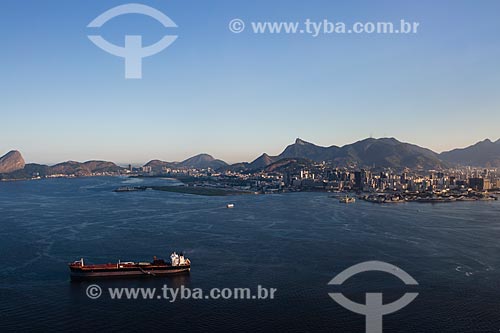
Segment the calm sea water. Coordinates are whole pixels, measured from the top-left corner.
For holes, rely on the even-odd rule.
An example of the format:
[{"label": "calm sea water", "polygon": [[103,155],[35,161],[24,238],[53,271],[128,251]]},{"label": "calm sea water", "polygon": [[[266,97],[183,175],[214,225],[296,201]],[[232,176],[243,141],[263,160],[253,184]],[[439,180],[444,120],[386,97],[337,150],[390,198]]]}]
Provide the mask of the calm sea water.
[{"label": "calm sea water", "polygon": [[[171,180],[133,180],[122,178],[84,178],[0,183],[0,331],[93,330],[108,331],[131,330],[218,331],[311,331],[364,332],[364,317],[341,307],[328,296],[329,292],[340,291],[357,302],[363,302],[365,292],[383,292],[386,303],[395,300],[408,291],[419,292],[418,298],[405,308],[384,318],[384,332],[499,332],[500,325],[500,202],[455,203],[436,205],[410,203],[398,205],[376,205],[364,202],[344,205],[324,193],[301,193],[259,196],[207,197],[152,191],[114,194],[111,190],[119,186],[150,183],[167,185]],[[174,287],[184,285],[193,288],[258,287],[277,288],[275,300],[178,300],[173,303],[163,300],[111,300],[105,296],[92,301],[84,295],[88,282],[70,283],[67,263],[83,257],[89,262],[99,263],[120,260],[145,261],[154,255],[167,258],[172,250],[184,251],[191,260],[193,268],[190,275],[157,279],[99,281],[100,287],[160,287],[164,284]],[[419,286],[406,286],[388,273],[363,273],[351,278],[341,288],[327,285],[334,276],[350,266],[368,260],[386,261],[405,270],[419,282]],[[235,209],[225,209],[227,202],[235,203]]]}]

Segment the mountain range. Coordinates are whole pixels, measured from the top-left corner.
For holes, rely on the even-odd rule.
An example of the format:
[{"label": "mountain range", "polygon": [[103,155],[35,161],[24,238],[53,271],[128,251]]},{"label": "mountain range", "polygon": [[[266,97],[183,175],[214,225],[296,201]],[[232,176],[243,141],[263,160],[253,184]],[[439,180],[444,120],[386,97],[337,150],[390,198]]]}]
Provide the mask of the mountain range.
[{"label": "mountain range", "polygon": [[466,148],[456,149],[446,152],[441,153],[440,157],[444,160],[450,163],[462,165],[480,166],[489,167],[500,167],[500,139],[495,142],[487,139]]},{"label": "mountain range", "polygon": [[229,165],[227,163],[221,160],[216,159],[210,155],[202,153],[192,157],[185,160],[181,162],[167,162],[159,160],[152,160],[145,164],[146,167],[151,167],[152,171],[157,172],[161,172],[163,168],[186,168],[203,169],[210,168],[215,170]]},{"label": "mountain range", "polygon": [[456,149],[438,154],[429,149],[412,144],[401,142],[394,138],[368,138],[341,147],[335,146],[323,147],[298,139],[292,144],[286,147],[282,153],[276,156],[262,155],[252,162],[248,164],[248,168],[261,168],[287,158],[303,158],[318,162],[323,161],[329,162],[339,166],[364,167],[385,167],[398,168],[407,167],[415,169],[439,169],[454,166],[500,167],[500,139],[495,142],[487,139],[465,148]]},{"label": "mountain range", "polygon": [[[0,180],[21,179],[29,179],[36,175],[43,177],[53,175],[65,175],[86,176],[90,176],[96,173],[114,173],[124,169],[111,162],[103,161],[88,161],[83,163],[72,161],[68,161],[51,166],[33,163],[24,164],[24,160],[19,152],[14,156],[11,154],[7,164],[4,160],[3,170],[7,169],[12,171],[0,173]],[[9,153],[0,158],[2,161]]]},{"label": "mountain range", "polygon": [[248,165],[248,168],[261,168],[283,159],[290,158],[301,158],[319,162],[326,161],[338,166],[355,167],[386,167],[399,168],[406,167],[418,169],[437,169],[446,167],[446,163],[441,160],[438,154],[428,149],[406,143],[401,142],[393,138],[386,138],[376,139],[370,138],[340,147],[336,146],[322,147],[297,138],[294,144],[287,146],[281,154],[277,156],[271,156],[264,154]]},{"label": "mountain range", "polygon": [[[493,142],[487,139],[465,148],[456,149],[439,154],[431,150],[412,144],[401,142],[394,138],[368,138],[348,145],[323,147],[298,139],[292,144],[287,146],[280,155],[272,156],[265,153],[251,162],[243,162],[230,165],[207,154],[200,154],[187,159],[181,162],[169,162],[158,160],[152,160],[144,165],[159,173],[165,168],[188,168],[243,171],[274,170],[286,164],[295,163],[303,164],[309,161],[321,162],[325,161],[337,166],[357,168],[402,168],[406,167],[419,170],[441,169],[453,166],[500,167],[500,140]],[[123,168],[111,162],[103,161],[91,161],[83,162],[68,161],[51,166],[31,163],[26,164],[20,152],[13,150],[0,158],[0,179],[10,179],[31,178],[33,174],[47,175],[62,174],[81,176],[88,176],[96,173],[119,172]]]}]

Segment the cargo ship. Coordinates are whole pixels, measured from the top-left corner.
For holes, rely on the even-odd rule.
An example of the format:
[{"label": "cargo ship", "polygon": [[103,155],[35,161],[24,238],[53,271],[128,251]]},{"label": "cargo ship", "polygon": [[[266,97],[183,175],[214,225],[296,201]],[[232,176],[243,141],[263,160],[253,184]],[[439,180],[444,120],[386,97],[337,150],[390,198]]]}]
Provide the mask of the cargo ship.
[{"label": "cargo ship", "polygon": [[164,276],[174,274],[188,273],[190,270],[190,260],[181,253],[179,255],[175,252],[170,255],[171,260],[170,262],[154,257],[151,262],[128,262],[118,261],[117,263],[97,264],[85,265],[83,258],[79,260],[69,264],[70,274],[71,280],[85,280],[101,278],[137,277],[149,277]]}]

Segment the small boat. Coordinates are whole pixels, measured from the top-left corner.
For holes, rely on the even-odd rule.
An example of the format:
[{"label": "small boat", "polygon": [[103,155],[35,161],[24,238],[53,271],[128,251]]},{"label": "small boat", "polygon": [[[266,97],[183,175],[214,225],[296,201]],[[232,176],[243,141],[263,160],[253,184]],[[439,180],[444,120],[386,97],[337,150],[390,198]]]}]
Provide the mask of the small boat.
[{"label": "small boat", "polygon": [[234,204],[230,203],[226,205],[226,208],[234,208]]},{"label": "small boat", "polygon": [[353,203],[355,202],[355,198],[354,197],[350,197],[346,196],[346,197],[340,199],[339,202],[342,203]]},{"label": "small boat", "polygon": [[140,191],[144,191],[148,188],[142,186],[132,187],[127,186],[123,186],[118,188],[112,191],[115,192],[129,192]]}]

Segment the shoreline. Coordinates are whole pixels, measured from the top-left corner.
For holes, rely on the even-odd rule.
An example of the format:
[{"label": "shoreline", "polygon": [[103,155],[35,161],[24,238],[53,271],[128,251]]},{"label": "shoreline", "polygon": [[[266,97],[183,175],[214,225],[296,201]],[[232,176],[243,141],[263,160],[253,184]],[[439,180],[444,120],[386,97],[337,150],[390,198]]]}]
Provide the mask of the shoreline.
[{"label": "shoreline", "polygon": [[[314,188],[313,189],[303,188],[295,188],[283,189],[280,191],[264,192],[248,190],[244,190],[236,188],[207,186],[202,184],[196,184],[195,180],[190,177],[171,177],[170,175],[169,179],[176,180],[184,184],[175,186],[163,185],[141,186],[116,188],[112,192],[132,192],[150,190],[184,194],[207,196],[253,195],[262,195],[294,193],[300,192],[333,193],[329,190]],[[441,196],[438,192],[427,192],[428,196],[418,196],[425,193],[366,193],[357,195],[357,198],[363,201],[378,204],[392,204],[412,202],[423,203],[448,203],[482,201],[497,201],[500,191],[482,192],[469,191],[468,192],[463,191],[454,195]],[[34,181],[56,179],[74,179],[99,177],[124,178],[165,178],[164,176],[160,177],[143,176],[122,174],[111,175],[101,174],[99,175],[75,175],[51,177],[45,177],[18,179],[0,179],[0,182],[9,182]],[[356,193],[351,191],[337,193]]]},{"label": "shoreline", "polygon": [[184,194],[188,194],[204,196],[218,196],[241,195],[256,195],[253,192],[222,188],[215,188],[199,186],[189,186],[185,185],[171,186],[166,185],[164,186],[147,186],[125,187],[120,187],[112,191],[117,193],[132,192],[140,192],[150,190]]}]

